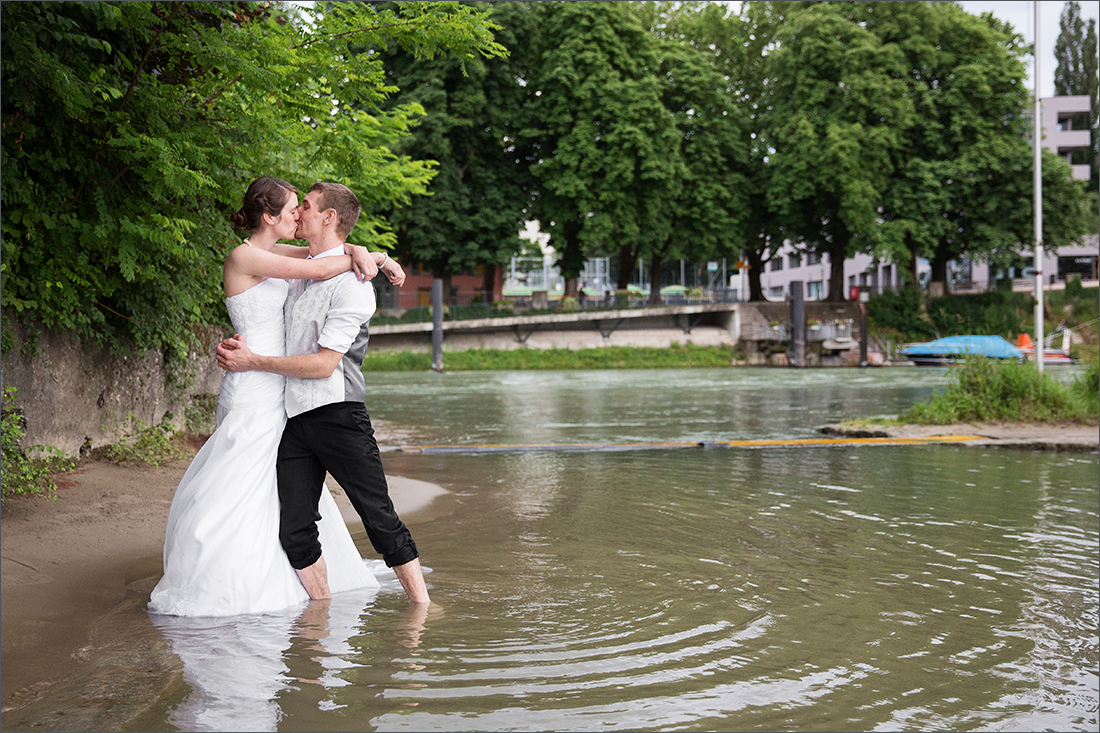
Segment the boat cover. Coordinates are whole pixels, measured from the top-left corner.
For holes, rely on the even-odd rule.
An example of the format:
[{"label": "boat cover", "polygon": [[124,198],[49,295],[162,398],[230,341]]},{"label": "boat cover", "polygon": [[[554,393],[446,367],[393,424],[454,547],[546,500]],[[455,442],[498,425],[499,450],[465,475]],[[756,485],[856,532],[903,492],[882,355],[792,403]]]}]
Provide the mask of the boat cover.
[{"label": "boat cover", "polygon": [[1019,348],[1000,336],[964,335],[941,338],[926,343],[911,345],[900,352],[907,356],[964,355],[971,354],[1000,359],[1023,359],[1023,353]]}]

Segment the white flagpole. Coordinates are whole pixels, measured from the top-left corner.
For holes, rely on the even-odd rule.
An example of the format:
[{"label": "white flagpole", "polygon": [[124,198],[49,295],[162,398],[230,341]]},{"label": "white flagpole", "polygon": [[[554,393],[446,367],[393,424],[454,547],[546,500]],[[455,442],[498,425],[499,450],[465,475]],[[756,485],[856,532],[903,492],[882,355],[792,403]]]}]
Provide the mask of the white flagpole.
[{"label": "white flagpole", "polygon": [[1040,92],[1040,13],[1038,0],[1034,0],[1034,134],[1033,147],[1034,163],[1033,167],[1034,195],[1034,251],[1035,291],[1034,319],[1035,323],[1034,360],[1039,373],[1043,373],[1043,349],[1044,345],[1043,332],[1043,277],[1042,268],[1043,256],[1042,233],[1042,161],[1041,157],[1042,143],[1042,116]]}]

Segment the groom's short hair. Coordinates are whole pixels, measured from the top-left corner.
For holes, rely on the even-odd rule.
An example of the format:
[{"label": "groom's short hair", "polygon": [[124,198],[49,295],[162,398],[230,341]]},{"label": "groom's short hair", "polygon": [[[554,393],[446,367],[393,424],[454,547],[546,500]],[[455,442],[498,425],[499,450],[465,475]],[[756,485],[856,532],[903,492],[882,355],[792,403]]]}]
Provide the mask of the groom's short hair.
[{"label": "groom's short hair", "polygon": [[329,182],[316,182],[310,187],[309,192],[320,191],[320,203],[323,209],[333,208],[336,212],[338,217],[336,232],[345,239],[358,220],[361,210],[361,205],[356,195],[347,187],[341,184]]}]

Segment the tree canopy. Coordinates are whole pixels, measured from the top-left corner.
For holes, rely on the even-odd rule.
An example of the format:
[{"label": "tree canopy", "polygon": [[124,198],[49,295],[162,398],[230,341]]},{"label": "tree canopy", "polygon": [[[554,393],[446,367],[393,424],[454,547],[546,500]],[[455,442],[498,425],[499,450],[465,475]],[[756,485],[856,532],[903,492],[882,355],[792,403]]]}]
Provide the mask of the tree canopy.
[{"label": "tree canopy", "polygon": [[528,164],[517,144],[525,91],[519,80],[525,76],[524,62],[531,29],[530,11],[523,2],[477,3],[500,28],[496,39],[513,51],[505,58],[469,59],[447,56],[419,60],[414,53],[398,49],[381,54],[389,83],[398,88],[385,105],[388,110],[416,104],[426,113],[410,135],[396,142],[395,153],[415,159],[436,161],[436,174],[423,195],[382,208],[396,235],[396,252],[414,263],[422,263],[438,278],[482,266],[504,266],[520,247],[519,237],[532,194]]},{"label": "tree canopy", "polygon": [[[102,343],[184,348],[189,324],[220,318],[220,264],[235,239],[225,216],[237,208],[246,185],[257,175],[276,175],[304,185],[323,178],[349,184],[366,204],[401,201],[424,189],[432,174],[426,162],[393,153],[393,143],[406,133],[416,106],[381,107],[391,88],[377,56],[348,54],[348,42],[400,47],[425,59],[452,52],[466,58],[502,53],[486,13],[453,3],[409,3],[385,9],[361,2],[315,8],[260,2],[3,3],[2,89],[3,307],[6,313],[32,317],[46,327],[70,330]],[[368,217],[356,231],[360,243],[385,244],[387,236],[381,220]]]},{"label": "tree canopy", "polygon": [[[1018,33],[989,15],[972,16],[952,2],[744,2],[738,13],[715,3],[358,2],[305,5],[274,2],[146,2],[2,3],[0,180],[3,200],[0,306],[5,318],[24,318],[109,344],[184,347],[189,324],[224,319],[219,273],[223,256],[237,239],[226,220],[254,176],[274,174],[303,186],[320,179],[344,182],[359,194],[365,210],[352,242],[391,249],[440,277],[503,263],[520,249],[521,220],[536,218],[550,235],[571,295],[588,257],[613,256],[624,288],[641,260],[649,260],[655,292],[663,259],[740,259],[749,262],[751,297],[761,298],[759,272],[784,242],[831,259],[829,297],[843,299],[843,260],[860,251],[904,265],[926,257],[940,280],[950,258],[997,261],[1030,244],[1030,105],[1023,81],[1024,46]],[[1073,242],[1087,229],[1085,194],[1061,161],[1044,158],[1044,241],[1050,248]],[[1070,2],[1060,43],[1059,89],[1096,97],[1095,31],[1084,32]]]}]

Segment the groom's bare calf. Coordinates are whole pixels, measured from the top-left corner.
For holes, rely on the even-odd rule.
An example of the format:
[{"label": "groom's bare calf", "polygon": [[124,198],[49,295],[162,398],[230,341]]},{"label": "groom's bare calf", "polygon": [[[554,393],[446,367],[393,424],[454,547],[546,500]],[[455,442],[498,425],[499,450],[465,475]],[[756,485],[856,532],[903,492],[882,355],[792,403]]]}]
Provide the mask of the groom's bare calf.
[{"label": "groom's bare calf", "polygon": [[419,559],[418,557],[404,564],[392,567],[410,601],[416,603],[429,603],[430,599],[426,587]]},{"label": "groom's bare calf", "polygon": [[297,574],[311,599],[315,600],[322,599],[329,599],[331,595],[327,579],[327,567],[322,555],[314,564],[302,569],[296,569]]}]

